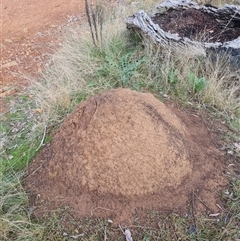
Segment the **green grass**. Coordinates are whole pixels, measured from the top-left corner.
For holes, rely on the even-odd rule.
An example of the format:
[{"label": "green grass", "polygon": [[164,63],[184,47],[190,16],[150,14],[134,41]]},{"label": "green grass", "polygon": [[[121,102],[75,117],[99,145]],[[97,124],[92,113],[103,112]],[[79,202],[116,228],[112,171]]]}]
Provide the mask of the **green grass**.
[{"label": "green grass", "polygon": [[[59,209],[49,217],[38,220],[32,216],[28,206],[28,196],[22,185],[28,164],[45,143],[51,141],[51,134],[63,121],[66,116],[71,113],[75,106],[87,98],[104,90],[121,87],[134,89],[139,91],[150,92],[160,99],[167,96],[185,106],[190,106],[208,112],[212,118],[217,118],[229,126],[232,130],[223,136],[225,151],[229,153],[229,162],[240,168],[239,151],[233,143],[239,143],[240,119],[239,85],[235,85],[240,79],[239,73],[232,73],[226,62],[219,59],[213,64],[208,57],[189,55],[186,49],[184,55],[171,49],[164,50],[148,46],[141,39],[139,35],[130,32],[125,28],[124,17],[130,15],[136,11],[133,4],[128,8],[120,5],[118,9],[104,9],[104,18],[102,32],[102,38],[94,44],[87,25],[70,29],[61,48],[53,57],[51,65],[46,70],[41,79],[33,83],[31,87],[23,94],[8,100],[10,111],[1,116],[0,135],[1,140],[0,159],[1,190],[0,197],[0,240],[72,240],[71,235],[85,234],[79,240],[124,240],[124,236],[119,228],[113,226],[106,220],[89,218],[77,220],[74,217],[74,211],[65,207]],[[209,217],[204,214],[194,213],[190,207],[188,214],[180,215],[175,211],[164,213],[154,210],[136,210],[135,224],[130,227],[134,240],[235,240],[240,240],[240,232],[239,228],[240,218],[240,178],[231,170],[226,168],[230,180],[228,189],[223,191],[223,196],[226,206],[219,217]]]},{"label": "green grass", "polygon": [[9,169],[15,171],[20,171],[25,168],[29,161],[32,159],[36,152],[36,147],[40,142],[37,137],[38,128],[36,121],[36,115],[33,108],[34,108],[33,100],[32,100],[26,95],[22,95],[14,99],[10,100],[9,112],[6,113],[0,117],[2,123],[0,127],[1,133],[1,142],[3,146],[0,156],[1,160],[0,166],[3,173],[8,172]]}]

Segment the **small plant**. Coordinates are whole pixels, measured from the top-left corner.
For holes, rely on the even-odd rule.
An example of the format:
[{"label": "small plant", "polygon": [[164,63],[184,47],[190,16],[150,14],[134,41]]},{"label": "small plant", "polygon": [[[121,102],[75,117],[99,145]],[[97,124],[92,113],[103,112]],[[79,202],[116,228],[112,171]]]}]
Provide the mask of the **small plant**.
[{"label": "small plant", "polygon": [[169,83],[174,85],[177,84],[178,80],[178,77],[179,73],[177,69],[175,69],[171,68],[168,73],[168,81],[171,82]]},{"label": "small plant", "polygon": [[127,85],[132,76],[139,74],[137,72],[142,64],[146,61],[145,60],[142,56],[138,59],[136,59],[136,53],[132,52],[131,52],[123,56],[119,61],[120,73],[121,73],[120,77],[122,84],[123,87]]},{"label": "small plant", "polygon": [[199,91],[203,90],[205,86],[207,81],[206,81],[205,77],[200,77],[196,76],[196,74],[192,72],[189,72],[188,77],[189,84],[192,88],[194,93],[198,93]]},{"label": "small plant", "polygon": [[98,76],[101,77],[101,76],[105,78],[110,79],[112,80],[113,86],[117,87],[118,86],[125,87],[129,86],[129,83],[131,79],[139,75],[139,71],[141,67],[145,62],[146,60],[143,55],[139,54],[139,52],[137,48],[136,50],[128,49],[125,45],[124,47],[124,42],[119,44],[119,43],[113,41],[114,46],[113,44],[112,46],[114,50],[109,53],[107,50],[103,55],[103,63],[97,70]]},{"label": "small plant", "polygon": [[101,66],[98,70],[100,74],[108,78],[111,76],[114,78],[116,83],[118,82],[121,83],[121,86],[124,87],[128,86],[128,84],[131,78],[137,75],[138,75],[138,71],[141,66],[145,61],[145,60],[142,56],[138,59],[136,59],[136,51],[125,54],[118,60],[119,59],[114,59],[108,56],[105,57],[105,59],[106,63]]}]

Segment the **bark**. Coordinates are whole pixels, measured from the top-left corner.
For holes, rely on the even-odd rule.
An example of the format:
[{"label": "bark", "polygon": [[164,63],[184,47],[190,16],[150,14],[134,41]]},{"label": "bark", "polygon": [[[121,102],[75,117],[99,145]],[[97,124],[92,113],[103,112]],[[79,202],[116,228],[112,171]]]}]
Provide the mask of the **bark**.
[{"label": "bark", "polygon": [[215,52],[227,53],[232,58],[231,62],[239,68],[240,68],[240,37],[230,41],[222,43],[218,42],[200,42],[191,40],[186,37],[179,37],[178,34],[173,34],[165,31],[159,27],[159,25],[154,23],[150,18],[157,14],[167,10],[171,8],[176,9],[184,9],[193,8],[209,13],[214,14],[218,22],[219,22],[224,26],[228,26],[230,23],[232,27],[240,28],[240,6],[230,5],[226,5],[222,8],[217,8],[210,5],[201,6],[196,3],[189,0],[166,0],[166,1],[156,6],[151,15],[141,10],[132,16],[128,17],[126,21],[127,28],[139,32],[142,37],[146,39],[150,40],[154,43],[159,45],[162,47],[168,47],[169,45],[177,47],[181,47],[186,46],[200,49],[205,54]]}]

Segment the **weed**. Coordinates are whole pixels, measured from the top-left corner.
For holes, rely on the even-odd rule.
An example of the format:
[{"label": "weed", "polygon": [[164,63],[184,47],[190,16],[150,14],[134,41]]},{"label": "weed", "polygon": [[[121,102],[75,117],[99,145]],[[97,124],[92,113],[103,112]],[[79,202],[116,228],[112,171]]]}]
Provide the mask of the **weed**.
[{"label": "weed", "polygon": [[193,92],[194,93],[196,94],[198,92],[204,89],[204,88],[206,84],[206,79],[204,77],[200,77],[200,78],[194,73],[193,72],[189,72],[188,76],[186,77],[188,77],[189,85],[192,86]]},{"label": "weed", "polygon": [[[209,108],[213,111],[214,110],[222,114],[226,119],[229,115],[237,124],[240,116],[240,100],[239,93],[240,89],[238,84],[240,77],[238,71],[233,72],[224,58],[217,56],[214,62],[211,60],[211,56],[192,56],[192,53],[187,56],[188,50],[176,51],[176,49],[171,49],[170,46],[168,50],[156,51],[148,49],[150,48],[145,49],[145,58],[147,58],[148,69],[151,71],[151,78],[154,78],[155,84],[155,90],[171,95],[175,99],[177,99],[183,102],[188,102],[200,104],[202,107]],[[183,58],[186,61],[182,61]]]},{"label": "weed", "polygon": [[[106,55],[105,58],[105,63],[101,66],[99,67],[97,71],[99,75],[99,77],[103,76],[103,77],[112,79],[114,84],[116,82],[115,86],[118,87],[120,83],[121,88],[122,87],[129,87],[129,85],[130,79],[140,75],[139,74],[138,70],[142,67],[141,66],[145,61],[144,57],[142,56],[138,57],[138,53],[136,50],[126,53],[128,49],[124,49],[122,54],[120,55],[122,56],[112,56]],[[119,52],[117,52],[117,55],[119,55]]]},{"label": "weed", "polygon": [[170,83],[170,84],[174,85],[177,84],[178,80],[178,76],[179,74],[177,69],[171,69],[173,68],[169,69],[168,75],[168,79]]},{"label": "weed", "polygon": [[120,78],[123,87],[128,86],[129,81],[133,76],[138,74],[138,71],[143,63],[146,61],[143,57],[141,57],[138,59],[136,59],[136,53],[132,52],[133,53],[129,53],[122,57],[119,62],[120,68],[120,74],[121,72]]}]

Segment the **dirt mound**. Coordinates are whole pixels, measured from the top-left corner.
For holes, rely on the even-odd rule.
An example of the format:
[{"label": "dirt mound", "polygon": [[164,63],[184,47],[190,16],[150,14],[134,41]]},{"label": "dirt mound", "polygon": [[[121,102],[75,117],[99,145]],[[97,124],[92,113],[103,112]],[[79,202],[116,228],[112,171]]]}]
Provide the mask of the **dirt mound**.
[{"label": "dirt mound", "polygon": [[[213,154],[217,155],[219,152],[206,142],[207,146],[203,145],[199,148],[193,140],[184,123],[162,103],[150,94],[140,93],[126,89],[118,89],[102,93],[91,98],[80,105],[76,109],[66,120],[54,136],[50,144],[44,148],[31,165],[29,171],[29,175],[26,180],[28,189],[31,194],[31,205],[39,207],[38,213],[63,205],[69,205],[75,208],[81,216],[92,214],[120,219],[126,218],[133,212],[136,207],[165,207],[172,208],[176,205],[183,205],[188,198],[188,193],[203,184],[204,179],[209,175],[209,183],[214,183],[212,187],[216,190],[219,180],[212,182],[212,176],[208,174],[216,168],[218,156],[215,161]],[[221,167],[219,172],[215,170],[214,177],[221,175]],[[210,161],[207,172],[204,166]],[[208,138],[206,134],[203,138]],[[208,151],[203,149],[207,147]]]}]

